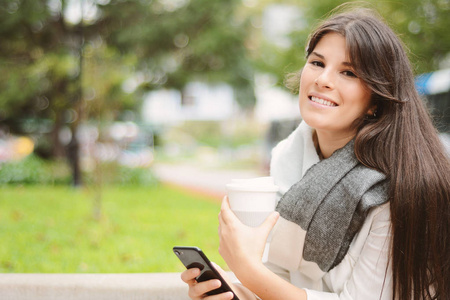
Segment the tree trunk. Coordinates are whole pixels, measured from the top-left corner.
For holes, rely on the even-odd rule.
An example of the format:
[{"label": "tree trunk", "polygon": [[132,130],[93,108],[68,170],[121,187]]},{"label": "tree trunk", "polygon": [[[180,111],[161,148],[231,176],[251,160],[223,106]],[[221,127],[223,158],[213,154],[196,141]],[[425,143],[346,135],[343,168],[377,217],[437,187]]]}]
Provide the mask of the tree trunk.
[{"label": "tree trunk", "polygon": [[72,180],[73,186],[78,187],[82,186],[82,178],[81,174],[79,148],[79,144],[77,136],[78,125],[77,125],[75,121],[71,129],[72,137],[67,149],[68,149],[67,154],[68,158],[72,171]]},{"label": "tree trunk", "polygon": [[72,103],[72,107],[76,112],[76,117],[71,126],[71,131],[72,135],[71,140],[68,146],[68,158],[72,169],[73,185],[76,187],[82,186],[82,177],[80,165],[80,147],[78,139],[78,128],[82,118],[83,114],[83,95],[82,84],[83,62],[84,33],[83,28],[83,19],[82,19],[74,32],[74,38],[77,42],[76,44],[79,61],[79,70],[78,74],[74,79],[76,90],[73,95]]},{"label": "tree trunk", "polygon": [[61,142],[59,135],[63,124],[63,120],[62,119],[61,114],[57,113],[55,117],[55,121],[51,134],[51,141],[53,146],[51,156],[57,158],[61,158],[65,157],[65,150],[63,145]]}]

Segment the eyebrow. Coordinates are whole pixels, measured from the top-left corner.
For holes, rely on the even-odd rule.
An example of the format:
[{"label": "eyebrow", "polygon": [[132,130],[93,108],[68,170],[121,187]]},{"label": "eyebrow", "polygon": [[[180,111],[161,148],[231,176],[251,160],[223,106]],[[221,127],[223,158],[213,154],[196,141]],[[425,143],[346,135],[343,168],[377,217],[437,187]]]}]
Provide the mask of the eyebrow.
[{"label": "eyebrow", "polygon": [[[310,54],[312,54],[322,59],[324,59],[326,58],[322,55],[314,51]],[[348,67],[353,67],[352,63],[345,61],[341,63],[343,64],[341,65],[350,66]]]}]

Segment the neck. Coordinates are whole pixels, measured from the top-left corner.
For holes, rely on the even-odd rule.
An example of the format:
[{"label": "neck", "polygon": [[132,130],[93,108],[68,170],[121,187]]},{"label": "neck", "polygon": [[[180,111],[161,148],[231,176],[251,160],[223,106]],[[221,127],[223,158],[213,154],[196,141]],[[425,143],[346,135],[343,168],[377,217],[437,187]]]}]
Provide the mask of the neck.
[{"label": "neck", "polygon": [[314,136],[314,142],[316,146],[317,152],[321,159],[325,159],[329,157],[337,150],[343,147],[352,140],[355,135],[337,136],[333,134],[329,134],[322,132],[315,131]]}]

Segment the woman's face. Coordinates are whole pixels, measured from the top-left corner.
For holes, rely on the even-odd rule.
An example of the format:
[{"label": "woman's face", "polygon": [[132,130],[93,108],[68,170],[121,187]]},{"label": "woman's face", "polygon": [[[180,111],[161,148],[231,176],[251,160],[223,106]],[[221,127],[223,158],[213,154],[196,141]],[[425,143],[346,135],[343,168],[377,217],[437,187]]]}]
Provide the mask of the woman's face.
[{"label": "woman's face", "polygon": [[329,33],[323,36],[309,56],[301,74],[299,98],[301,116],[306,123],[313,128],[315,128],[318,134],[322,133],[331,135],[334,138],[347,138],[352,137],[356,134],[356,129],[352,127],[353,122],[369,111],[371,93],[362,80],[356,76],[347,56],[345,39],[342,35],[335,33]]}]

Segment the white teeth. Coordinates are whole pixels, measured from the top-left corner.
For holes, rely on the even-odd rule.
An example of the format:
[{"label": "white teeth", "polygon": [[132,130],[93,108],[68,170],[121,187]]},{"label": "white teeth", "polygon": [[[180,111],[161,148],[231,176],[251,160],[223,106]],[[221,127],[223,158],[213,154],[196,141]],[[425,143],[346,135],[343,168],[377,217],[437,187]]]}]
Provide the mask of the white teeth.
[{"label": "white teeth", "polygon": [[324,105],[334,107],[332,106],[336,106],[336,104],[332,102],[319,98],[313,96],[312,95],[311,100],[314,102]]}]

